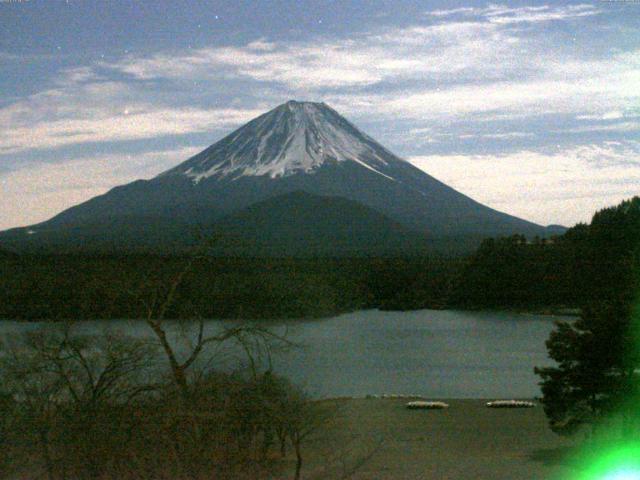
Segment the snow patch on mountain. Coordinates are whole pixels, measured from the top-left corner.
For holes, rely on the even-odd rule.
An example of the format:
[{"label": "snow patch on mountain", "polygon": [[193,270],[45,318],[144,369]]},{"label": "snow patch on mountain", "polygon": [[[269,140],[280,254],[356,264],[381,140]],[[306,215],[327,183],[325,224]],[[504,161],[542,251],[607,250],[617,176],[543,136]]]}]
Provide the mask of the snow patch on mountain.
[{"label": "snow patch on mountain", "polygon": [[255,119],[199,154],[164,174],[182,174],[190,178],[196,183],[210,177],[236,179],[246,176],[267,176],[277,178],[302,173],[313,173],[324,164],[354,162],[371,171],[392,180],[393,176],[382,170],[388,170],[389,162],[404,161],[389,152],[342,117],[324,103],[290,101]]}]

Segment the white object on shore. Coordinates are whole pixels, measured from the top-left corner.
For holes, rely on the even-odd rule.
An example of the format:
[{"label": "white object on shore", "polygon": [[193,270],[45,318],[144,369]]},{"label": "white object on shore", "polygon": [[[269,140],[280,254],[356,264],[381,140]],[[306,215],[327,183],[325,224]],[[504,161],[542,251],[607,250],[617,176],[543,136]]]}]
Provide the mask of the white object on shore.
[{"label": "white object on shore", "polygon": [[412,395],[404,394],[368,394],[364,397],[367,399],[420,399],[425,398],[421,395],[416,394]]},{"label": "white object on shore", "polygon": [[444,409],[450,407],[447,403],[439,401],[412,401],[405,404],[406,408],[411,409]]},{"label": "white object on shore", "polygon": [[530,408],[535,407],[535,403],[529,401],[517,400],[498,400],[494,401],[486,402],[486,407],[493,408]]}]

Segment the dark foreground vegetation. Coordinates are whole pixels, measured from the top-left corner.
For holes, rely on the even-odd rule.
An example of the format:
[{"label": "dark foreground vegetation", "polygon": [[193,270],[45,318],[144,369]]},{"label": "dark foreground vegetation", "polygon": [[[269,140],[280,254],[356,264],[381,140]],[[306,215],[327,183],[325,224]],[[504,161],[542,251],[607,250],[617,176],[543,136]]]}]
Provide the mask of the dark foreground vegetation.
[{"label": "dark foreground vegetation", "polygon": [[[229,341],[243,341],[248,355],[243,365],[256,367],[258,349],[252,347],[270,343],[268,333],[243,327],[225,331],[214,337],[199,336],[195,322],[185,328],[196,328],[193,348],[182,358],[159,321],[156,342],[144,341],[113,332],[102,335],[83,335],[76,325],[57,324],[5,341],[0,358],[0,478],[88,479],[221,479],[300,478],[307,441],[334,412],[328,405],[309,401],[301,391],[268,369],[244,368],[239,363],[235,371],[224,373],[216,368],[208,347]],[[209,366],[205,369],[196,367],[195,359]]]},{"label": "dark foreground vegetation", "polygon": [[605,210],[595,215],[590,226],[575,232],[583,261],[581,287],[586,291],[581,306],[581,317],[574,322],[558,322],[547,343],[550,357],[556,362],[556,366],[536,369],[541,378],[544,407],[552,429],[561,434],[572,434],[586,428],[593,432],[606,421],[615,424],[616,437],[637,440],[640,427],[640,197]]},{"label": "dark foreground vegetation", "polygon": [[628,245],[638,239],[638,227],[627,212],[636,209],[640,199],[636,198],[615,208],[606,209],[596,214],[591,225],[579,224],[557,238],[528,240],[521,236],[485,240],[474,254],[465,258],[418,257],[336,258],[263,258],[196,256],[48,254],[17,255],[0,251],[0,318],[32,320],[42,319],[143,318],[146,314],[144,300],[151,291],[179,276],[181,280],[166,316],[172,318],[286,318],[327,316],[358,309],[481,308],[543,309],[581,306],[603,291],[616,288],[618,251],[633,249]]}]

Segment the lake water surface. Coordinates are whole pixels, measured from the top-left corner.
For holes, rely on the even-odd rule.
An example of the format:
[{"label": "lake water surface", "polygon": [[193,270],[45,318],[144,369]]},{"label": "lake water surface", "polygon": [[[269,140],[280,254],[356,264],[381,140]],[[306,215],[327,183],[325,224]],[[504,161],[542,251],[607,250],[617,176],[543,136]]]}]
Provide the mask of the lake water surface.
[{"label": "lake water surface", "polygon": [[[268,324],[278,332],[285,332],[297,347],[274,353],[272,361],[274,370],[289,377],[315,397],[356,396],[391,394],[420,395],[432,398],[504,398],[533,397],[541,394],[532,368],[550,364],[545,347],[545,342],[557,317],[507,312],[473,312],[424,310],[408,312],[384,312],[371,310],[355,312],[327,319]],[[89,332],[101,332],[106,325],[134,336],[150,336],[147,325],[139,321],[82,322],[81,328]],[[5,321],[0,324],[0,334],[15,334],[41,325]],[[207,321],[207,329],[219,329],[220,321]]]}]

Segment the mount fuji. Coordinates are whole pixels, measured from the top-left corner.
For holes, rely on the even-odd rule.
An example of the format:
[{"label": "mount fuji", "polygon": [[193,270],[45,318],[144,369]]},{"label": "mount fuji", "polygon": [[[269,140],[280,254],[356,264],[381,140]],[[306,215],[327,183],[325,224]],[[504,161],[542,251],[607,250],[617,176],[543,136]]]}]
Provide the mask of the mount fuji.
[{"label": "mount fuji", "polygon": [[472,248],[484,237],[516,234],[545,236],[558,232],[492,209],[475,201],[432,177],[386,149],[324,103],[289,101],[254,119],[193,157],[152,179],[134,181],[68,209],[43,223],[0,233],[0,244],[18,250],[111,250],[150,249],[156,251],[176,251],[193,244],[195,226],[205,227],[207,231],[233,232],[262,253],[278,255],[392,253],[431,246],[441,250],[458,251]]}]

